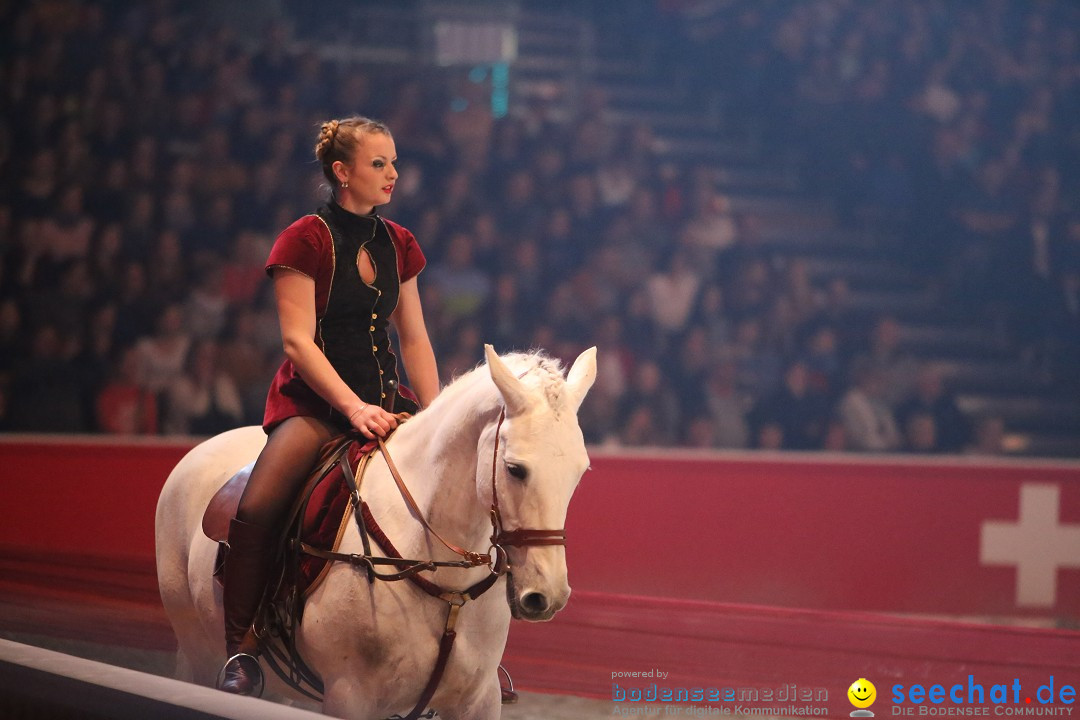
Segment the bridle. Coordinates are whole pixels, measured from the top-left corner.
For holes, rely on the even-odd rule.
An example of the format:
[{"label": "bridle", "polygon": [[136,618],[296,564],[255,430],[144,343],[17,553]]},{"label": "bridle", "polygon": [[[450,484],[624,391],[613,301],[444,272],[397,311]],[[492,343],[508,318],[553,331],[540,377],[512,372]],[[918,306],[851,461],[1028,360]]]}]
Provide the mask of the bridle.
[{"label": "bridle", "polygon": [[450,550],[464,559],[460,562],[454,562],[453,566],[464,567],[487,566],[496,577],[506,573],[510,566],[505,547],[566,545],[566,529],[547,529],[519,528],[512,530],[505,529],[500,511],[497,479],[500,435],[506,412],[503,407],[496,425],[491,474],[492,497],[489,514],[492,527],[489,552],[481,553],[466,550],[444,539],[427,521],[392,460],[383,438],[379,438],[378,447],[404,500],[412,513],[425,529]]},{"label": "bridle", "polygon": [[499,505],[499,499],[497,489],[497,470],[499,443],[501,427],[505,417],[505,407],[501,411],[496,427],[491,476],[492,490],[492,499],[490,514],[493,531],[491,541],[493,549],[500,550],[506,546],[555,545],[566,545],[566,529],[543,529],[521,528],[513,530],[506,530],[503,526]]}]

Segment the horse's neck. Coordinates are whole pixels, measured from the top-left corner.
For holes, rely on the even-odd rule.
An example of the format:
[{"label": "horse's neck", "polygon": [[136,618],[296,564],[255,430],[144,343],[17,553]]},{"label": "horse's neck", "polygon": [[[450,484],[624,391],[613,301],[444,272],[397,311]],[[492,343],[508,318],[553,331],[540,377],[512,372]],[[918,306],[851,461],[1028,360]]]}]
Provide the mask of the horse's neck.
[{"label": "horse's neck", "polygon": [[481,504],[476,491],[477,450],[481,435],[497,411],[469,405],[464,397],[455,397],[432,407],[404,424],[396,433],[390,449],[415,499],[431,526],[451,542],[473,544],[486,540],[490,532],[487,507]]}]

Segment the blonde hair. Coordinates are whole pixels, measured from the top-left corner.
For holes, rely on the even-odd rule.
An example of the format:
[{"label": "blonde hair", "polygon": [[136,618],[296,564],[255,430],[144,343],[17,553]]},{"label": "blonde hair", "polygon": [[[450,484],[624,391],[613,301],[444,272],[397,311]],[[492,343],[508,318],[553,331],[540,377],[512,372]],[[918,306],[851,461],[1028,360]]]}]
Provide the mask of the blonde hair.
[{"label": "blonde hair", "polygon": [[314,150],[316,159],[320,162],[322,170],[332,189],[337,187],[338,182],[333,170],[333,163],[339,161],[347,164],[351,161],[359,147],[364,135],[374,133],[392,134],[384,123],[362,116],[354,116],[346,118],[330,120],[322,124]]}]

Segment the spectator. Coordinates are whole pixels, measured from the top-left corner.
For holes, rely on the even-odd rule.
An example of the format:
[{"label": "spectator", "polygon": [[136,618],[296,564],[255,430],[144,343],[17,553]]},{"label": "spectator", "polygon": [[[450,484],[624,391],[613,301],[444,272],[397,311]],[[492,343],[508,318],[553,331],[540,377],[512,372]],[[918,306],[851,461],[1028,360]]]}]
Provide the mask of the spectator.
[{"label": "spectator", "polygon": [[232,311],[219,347],[218,364],[222,372],[232,378],[237,387],[244,410],[244,424],[261,424],[265,408],[266,391],[280,362],[276,353],[270,353],[260,346],[257,332],[259,320],[257,313],[249,307],[239,307]]},{"label": "spectator", "polygon": [[598,349],[597,360],[598,367],[596,380],[591,391],[614,404],[624,395],[630,385],[635,359],[632,352],[627,348],[623,340],[624,327],[621,317],[615,314],[609,314],[599,320],[595,338]]},{"label": "spectator", "polygon": [[81,260],[89,257],[92,237],[95,226],[93,219],[84,213],[83,204],[83,189],[75,184],[62,190],[55,212],[45,219],[40,226],[38,241],[44,254],[51,262],[62,263],[71,260]]},{"label": "spectator", "polygon": [[[828,413],[828,407],[824,398],[811,388],[809,371],[803,363],[796,362],[789,365],[785,371],[783,384],[777,392],[761,401],[753,410],[752,417],[760,441],[763,426],[775,425],[783,442],[783,448],[806,450],[823,447]],[[772,433],[769,439],[774,439],[776,433]]]},{"label": "spectator", "polygon": [[713,369],[706,384],[704,396],[707,408],[714,422],[716,447],[725,448],[744,448],[748,446],[750,435],[750,430],[746,416],[749,399],[736,386],[737,367],[733,360],[722,360]]},{"label": "spectator", "polygon": [[699,272],[710,274],[721,254],[734,246],[737,240],[737,224],[731,212],[729,199],[707,187],[698,202],[699,208],[684,227],[681,238],[683,245],[690,252],[694,266]]},{"label": "spectator", "polygon": [[214,435],[239,426],[243,422],[244,413],[243,404],[235,381],[218,366],[219,348],[215,341],[205,339],[196,343],[189,354],[185,372],[173,380],[168,389],[164,424],[166,432],[178,434]]},{"label": "spectator", "polygon": [[61,432],[76,433],[86,431],[85,411],[81,404],[79,377],[71,362],[70,351],[65,349],[62,339],[56,328],[50,325],[42,325],[35,330],[31,339],[31,348],[27,359],[13,365],[11,389],[8,414],[8,423],[11,430],[23,432]]},{"label": "spectator", "polygon": [[619,438],[619,444],[626,447],[644,447],[664,444],[670,437],[670,428],[664,428],[655,416],[652,408],[646,404],[638,404],[629,407]]},{"label": "spectator", "polygon": [[123,233],[122,226],[118,223],[113,222],[107,224],[100,228],[93,242],[90,260],[90,271],[95,280],[95,284],[100,288],[115,288],[119,286],[122,263]]},{"label": "spectator", "polygon": [[112,360],[112,376],[96,397],[96,424],[99,431],[110,434],[137,435],[156,434],[158,430],[158,407],[156,395],[138,384],[139,360],[137,351],[132,346],[122,349]]},{"label": "spectator", "polygon": [[0,301],[0,374],[8,374],[12,369],[14,364],[21,359],[26,347],[25,343],[22,313],[18,303],[12,298],[6,298]]},{"label": "spectator", "polygon": [[918,364],[913,356],[901,348],[900,326],[896,319],[890,316],[884,316],[879,319],[872,329],[868,351],[861,361],[870,364],[881,376],[881,397],[891,408],[895,408],[912,393],[915,387],[918,370]]},{"label": "spectator", "polygon": [[155,333],[136,342],[135,349],[138,361],[137,381],[139,386],[155,394],[160,394],[173,384],[183,373],[191,342],[190,336],[185,332],[182,308],[177,303],[166,306],[157,317]]},{"label": "spectator", "polygon": [[1047,325],[1047,340],[1050,347],[1052,367],[1055,377],[1060,379],[1074,391],[1079,385],[1077,368],[1080,368],[1080,266],[1065,269],[1061,275],[1048,312]]},{"label": "spectator", "polygon": [[201,266],[196,272],[196,281],[184,303],[184,326],[188,334],[196,340],[216,339],[224,329],[227,318],[229,304],[224,285],[224,270],[217,264]]},{"label": "spectator", "polygon": [[849,447],[854,450],[867,451],[894,451],[900,449],[902,441],[892,410],[884,399],[884,378],[879,368],[872,364],[865,362],[857,364],[854,373],[854,383],[841,400],[838,409]]},{"label": "spectator", "polygon": [[833,399],[838,395],[841,388],[841,375],[843,367],[843,361],[838,350],[837,334],[834,328],[828,325],[820,325],[812,330],[809,338],[805,344],[805,350],[799,355],[808,372],[808,382],[814,390],[826,398]]},{"label": "spectator", "polygon": [[920,454],[941,452],[941,448],[938,441],[938,425],[933,414],[926,412],[915,412],[908,416],[904,423],[905,431],[905,449],[911,452]]},{"label": "spectator", "polygon": [[440,298],[441,310],[453,321],[463,319],[476,313],[484,304],[492,290],[490,278],[474,264],[472,241],[468,234],[459,232],[452,235],[449,241],[445,260],[428,270],[426,282]]},{"label": "spectator", "polygon": [[746,316],[738,323],[732,343],[725,349],[737,363],[738,371],[738,381],[740,388],[754,397],[767,397],[778,387],[782,371],[782,357],[765,343],[762,333],[761,320],[753,316]]},{"label": "spectator", "polygon": [[701,279],[694,267],[688,254],[682,251],[677,251],[670,256],[668,266],[664,272],[654,273],[647,280],[647,289],[652,318],[656,327],[665,333],[676,334],[684,330],[697,301],[701,285]]},{"label": "spectator", "polygon": [[847,439],[847,435],[842,420],[835,418],[831,418],[826,427],[823,449],[832,452],[842,452],[850,449]]},{"label": "spectator", "polygon": [[929,415],[933,422],[936,440],[934,444],[935,449],[945,452],[959,452],[968,444],[970,437],[970,424],[957,405],[953,394],[946,391],[943,384],[942,369],[937,365],[929,363],[923,365],[918,374],[915,392],[897,409],[897,417],[902,425],[909,428],[912,418],[921,415]]},{"label": "spectator", "polygon": [[757,430],[755,447],[763,450],[780,450],[786,448],[784,431],[783,427],[778,421],[766,421],[759,426]]},{"label": "spectator", "polygon": [[634,374],[634,379],[627,393],[624,394],[617,416],[625,419],[623,436],[624,442],[628,432],[634,437],[640,439],[644,428],[648,428],[649,444],[671,444],[679,434],[680,422],[680,409],[669,378],[665,377],[660,366],[655,362],[647,360],[639,364]]},{"label": "spectator", "polygon": [[151,332],[159,307],[149,292],[145,266],[141,261],[128,260],[121,269],[120,284],[117,289],[117,308],[116,339],[119,344],[131,344]]},{"label": "spectator", "polygon": [[967,454],[975,455],[996,456],[1005,454],[1005,425],[1003,420],[1000,416],[988,415],[975,420],[974,441],[966,450]]},{"label": "spectator", "polygon": [[164,229],[158,236],[150,255],[146,266],[148,275],[147,282],[151,305],[160,307],[170,303],[181,302],[189,291],[188,265],[189,257],[185,254],[180,234],[176,230]]}]

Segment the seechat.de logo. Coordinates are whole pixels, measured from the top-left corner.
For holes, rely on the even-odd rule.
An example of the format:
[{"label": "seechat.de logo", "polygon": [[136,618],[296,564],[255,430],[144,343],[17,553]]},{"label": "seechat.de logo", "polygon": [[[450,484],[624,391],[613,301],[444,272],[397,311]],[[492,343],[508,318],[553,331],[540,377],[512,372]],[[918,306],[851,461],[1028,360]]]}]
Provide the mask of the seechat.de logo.
[{"label": "seechat.de logo", "polygon": [[896,684],[891,687],[892,714],[903,716],[941,716],[945,715],[986,716],[1070,716],[1076,701],[1076,687],[1050,675],[1045,683],[1033,688],[1024,686],[1019,678],[1013,678],[1011,682],[988,685],[979,682],[974,675],[968,675],[967,682],[924,684]]}]

